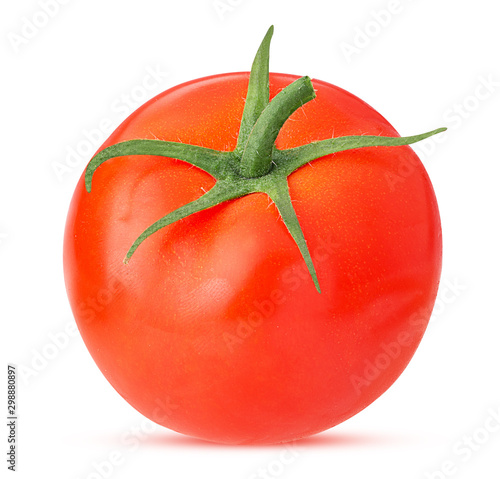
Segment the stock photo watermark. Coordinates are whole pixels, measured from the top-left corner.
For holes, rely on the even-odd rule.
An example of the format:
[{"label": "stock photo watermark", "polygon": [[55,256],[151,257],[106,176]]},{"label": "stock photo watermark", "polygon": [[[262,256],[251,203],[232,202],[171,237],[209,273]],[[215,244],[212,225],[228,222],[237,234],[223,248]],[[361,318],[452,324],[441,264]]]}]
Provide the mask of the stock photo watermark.
[{"label": "stock photo watermark", "polygon": [[375,39],[381,35],[381,33],[391,25],[395,17],[401,14],[404,10],[404,3],[399,0],[390,0],[384,8],[370,11],[370,19],[360,26],[355,27],[351,38],[347,41],[341,41],[340,46],[341,51],[347,63],[351,63],[355,57],[359,55],[371,45]]},{"label": "stock photo watermark", "polygon": [[227,14],[235,11],[245,0],[215,0],[212,2],[212,6],[220,20],[225,20]]},{"label": "stock photo watermark", "polygon": [[[420,158],[427,158],[434,154],[440,144],[444,144],[448,139],[452,132],[458,130],[480,109],[481,105],[488,101],[498,90],[500,86],[500,82],[492,73],[484,75],[479,75],[475,81],[475,85],[468,94],[448,108],[443,112],[442,117],[444,125],[449,129],[445,132],[423,140],[412,147]],[[397,167],[397,171],[393,173],[388,172],[384,175],[391,191],[395,191],[399,185],[404,184],[405,180],[411,176],[419,167],[420,161],[413,156],[409,155],[401,160]]]},{"label": "stock photo watermark", "polygon": [[425,479],[446,479],[457,474],[460,470],[461,466],[468,462],[493,440],[497,440],[500,436],[500,406],[487,409],[487,414],[481,424],[466,433],[452,445],[450,457],[442,461],[440,465],[434,470],[425,472]]},{"label": "stock photo watermark", "polygon": [[[36,348],[32,348],[30,352],[30,358],[26,364],[19,364],[19,371],[24,385],[29,385],[55,361],[59,358],[62,352],[68,348],[74,338],[79,336],[77,326],[74,320],[69,320],[58,330],[47,333],[45,342],[40,346]],[[98,316],[98,314],[105,310],[115,299],[123,289],[123,283],[116,277],[111,277],[107,284],[99,289],[94,295],[88,297],[77,306],[79,316],[83,322],[93,322]]]},{"label": "stock photo watermark", "polygon": [[[297,291],[304,282],[311,280],[307,266],[304,261],[299,267],[291,268],[287,269],[283,274],[282,279],[283,289],[275,289],[270,292],[268,296],[260,300],[255,300],[252,305],[253,309],[244,317],[239,317],[233,333],[225,332],[223,335],[223,340],[231,353],[248,338],[268,319],[273,315],[278,307],[286,302],[288,293]],[[333,236],[331,235],[326,238],[320,238],[319,244],[312,253],[313,262],[317,265],[327,260],[333,255],[339,244],[335,242]]]},{"label": "stock photo watermark", "polygon": [[17,461],[17,447],[18,441],[17,428],[18,414],[17,377],[17,366],[13,364],[7,364],[7,416],[6,418],[8,431],[7,442],[7,468],[11,471],[16,471]]},{"label": "stock photo watermark", "polygon": [[423,330],[437,323],[440,318],[444,317],[447,311],[469,288],[467,284],[461,279],[457,277],[451,278],[443,278],[441,280],[437,296],[432,310],[421,309],[412,314],[409,319],[409,323],[413,327],[419,328]]},{"label": "stock photo watermark", "polygon": [[[137,425],[131,426],[120,435],[120,447],[114,449],[110,451],[101,459],[92,461],[89,466],[91,470],[78,477],[78,479],[108,479],[119,469],[126,463],[128,454],[135,453],[148,438],[163,427],[145,418]],[[163,400],[157,399],[155,402],[156,406],[152,415],[153,420],[159,422],[164,422],[180,406],[172,402],[170,396]]]},{"label": "stock photo watermark", "polygon": [[362,375],[352,374],[350,378],[351,383],[358,395],[361,394],[363,388],[368,386],[380,376],[384,371],[388,369],[392,362],[399,358],[406,348],[411,347],[414,343],[412,339],[412,334],[416,332],[422,332],[426,329],[428,324],[434,324],[438,319],[444,315],[449,306],[456,302],[464,293],[468,288],[466,284],[458,278],[445,278],[441,282],[437,297],[432,310],[422,309],[412,314],[408,320],[408,329],[399,333],[393,341],[381,343],[379,352],[374,357],[365,359]]},{"label": "stock photo watermark", "polygon": [[[110,116],[102,118],[94,128],[84,129],[81,135],[81,139],[73,145],[67,145],[64,158],[61,160],[56,160],[52,161],[51,166],[55,176],[59,182],[63,181],[67,175],[76,170],[80,170],[82,166],[88,162],[96,151],[114,130],[116,122]],[[159,86],[171,75],[159,65],[153,66],[147,66],[142,80],[127,92],[123,93],[117,98],[111,102],[110,109],[112,113],[116,114],[119,118],[123,119],[148,100],[152,93],[156,92]]]},{"label": "stock photo watermark", "polygon": [[301,452],[295,442],[289,442],[285,446],[279,454],[277,458],[270,461],[264,466],[258,468],[256,472],[248,476],[248,479],[270,479],[279,477],[285,474],[287,469],[291,465],[296,462],[299,457]]},{"label": "stock photo watermark", "polygon": [[15,53],[18,53],[22,48],[28,44],[43,31],[60,12],[62,8],[73,0],[38,0],[38,9],[28,16],[21,17],[20,22],[20,26],[17,31],[8,32],[7,37]]},{"label": "stock photo watermark", "polygon": [[32,348],[30,352],[30,359],[27,364],[19,364],[19,372],[24,385],[29,385],[44,371],[60,356],[62,352],[68,348],[73,338],[78,337],[78,331],[75,323],[71,320],[66,323],[60,330],[48,333],[44,344],[36,348]]},{"label": "stock photo watermark", "polygon": [[365,359],[363,373],[362,377],[353,373],[350,378],[351,383],[357,394],[360,395],[363,387],[367,387],[381,375],[391,364],[395,360],[400,357],[401,354],[404,349],[410,347],[414,344],[412,340],[409,332],[404,331],[399,333],[394,341],[386,343],[382,343],[380,347],[380,352],[372,359]]},{"label": "stock photo watermark", "polygon": [[113,276],[109,280],[106,285],[100,288],[96,293],[82,301],[76,306],[77,314],[81,321],[88,323],[92,322],[97,318],[98,314],[105,310],[107,306],[109,306],[124,288],[124,284],[117,276]]}]

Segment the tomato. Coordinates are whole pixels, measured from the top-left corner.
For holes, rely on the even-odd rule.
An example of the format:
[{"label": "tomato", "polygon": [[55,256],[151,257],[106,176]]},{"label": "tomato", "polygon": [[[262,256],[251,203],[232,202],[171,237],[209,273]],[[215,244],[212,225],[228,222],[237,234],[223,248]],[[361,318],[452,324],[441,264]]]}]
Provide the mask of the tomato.
[{"label": "tomato", "polygon": [[[125,265],[124,257],[142,232],[167,214],[202,197],[217,184],[214,176],[186,161],[153,154],[123,154],[109,158],[93,171],[91,192],[83,174],[77,185],[68,214],[64,243],[64,270],[68,295],[80,333],[98,367],[120,395],[145,416],[170,429],[205,440],[231,444],[274,443],[294,440],[328,429],[356,414],[375,400],[398,378],[415,352],[431,314],[439,282],[442,255],[440,220],[432,185],[421,162],[409,146],[368,146],[323,155],[287,175],[291,211],[275,192],[272,174],[261,173],[254,183],[242,174],[232,172],[234,185],[261,183],[270,193],[250,190],[174,221],[147,236]],[[142,106],[116,129],[99,151],[130,140],[153,140],[193,145],[221,152],[240,151],[238,143],[250,73],[242,72],[205,77],[171,88]],[[312,80],[316,98],[295,109],[276,134],[272,155],[322,140],[354,135],[399,138],[396,131],[381,115],[357,97],[324,81]],[[294,75],[271,73],[269,77],[269,99],[300,78]],[[411,175],[399,176],[401,165],[411,165]],[[293,230],[292,209],[301,228]],[[247,133],[258,129],[250,121]]]}]

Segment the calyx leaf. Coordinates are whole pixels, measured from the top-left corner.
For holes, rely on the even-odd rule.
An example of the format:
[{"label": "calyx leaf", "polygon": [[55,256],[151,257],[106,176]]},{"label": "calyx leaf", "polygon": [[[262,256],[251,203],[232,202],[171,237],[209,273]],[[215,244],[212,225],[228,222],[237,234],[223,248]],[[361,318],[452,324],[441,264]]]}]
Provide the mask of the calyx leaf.
[{"label": "calyx leaf", "polygon": [[250,74],[246,100],[236,147],[233,152],[224,152],[188,144],[160,140],[140,139],[121,142],[103,149],[92,158],[85,171],[85,185],[87,192],[91,192],[93,176],[97,168],[109,159],[131,155],[160,156],[181,160],[201,169],[214,177],[217,181],[210,190],[195,200],[169,213],[146,229],[131,246],[124,260],[126,264],[142,242],[162,228],[193,214],[230,200],[258,192],[266,193],[276,205],[284,223],[296,244],[306,264],[317,291],[321,292],[317,275],[307,244],[289,194],[287,177],[297,169],[321,157],[337,152],[368,147],[409,145],[447,130],[440,128],[423,134],[406,137],[387,137],[367,135],[338,137],[314,142],[290,149],[280,150],[276,148],[275,142],[281,128],[292,113],[316,96],[311,81],[308,77],[302,77],[289,85],[269,101],[269,50],[273,29],[272,25],[265,36],[255,57]]}]

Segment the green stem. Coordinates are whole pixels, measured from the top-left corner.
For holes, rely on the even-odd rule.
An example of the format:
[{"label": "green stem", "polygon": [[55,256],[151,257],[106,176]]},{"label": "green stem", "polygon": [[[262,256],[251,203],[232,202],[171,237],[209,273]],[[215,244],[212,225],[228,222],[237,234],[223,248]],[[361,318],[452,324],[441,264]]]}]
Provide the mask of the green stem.
[{"label": "green stem", "polygon": [[85,184],[87,192],[91,192],[93,174],[98,167],[106,161],[110,159],[123,156],[137,155],[163,156],[185,161],[202,169],[216,178],[218,177],[221,159],[225,156],[223,152],[202,147],[188,144],[158,140],[139,139],[137,140],[130,140],[112,145],[104,149],[94,156],[87,166],[85,173]]},{"label": "green stem", "polygon": [[272,25],[268,30],[258,50],[252,65],[246,99],[239,132],[235,153],[242,153],[252,129],[260,115],[269,102],[269,56],[270,44],[274,29]]},{"label": "green stem", "polygon": [[283,125],[292,113],[309,101],[315,98],[315,94],[313,86],[309,77],[305,76],[295,81],[277,94],[264,110],[257,120],[251,132],[241,159],[240,172],[245,178],[253,178],[266,175],[270,170],[272,166],[272,154],[276,139]]},{"label": "green stem", "polygon": [[166,215],[147,228],[134,242],[127,253],[123,263],[128,263],[128,262],[136,250],[144,240],[161,229],[193,214],[212,207],[234,198],[247,194],[245,190],[240,191],[232,185],[229,185],[222,181],[218,181],[209,191],[197,199],[180,207]]},{"label": "green stem", "polygon": [[286,178],[276,184],[272,191],[266,191],[275,204],[279,212],[284,223],[299,249],[307,267],[317,291],[321,294],[321,291],[315,269],[307,244],[294,208],[291,201],[288,184]]},{"label": "green stem", "polygon": [[187,144],[157,140],[138,139],[123,142],[107,147],[94,156],[88,165],[85,174],[85,187],[90,194],[94,172],[101,165],[111,158],[140,155],[161,156],[182,160],[211,174],[216,180],[215,185],[201,197],[170,212],[150,226],[137,238],[128,251],[124,260],[126,264],[142,242],[161,229],[188,216],[230,200],[258,192],[266,193],[275,204],[285,225],[296,244],[306,264],[316,289],[320,292],[319,282],[307,244],[294,208],[288,187],[287,177],[297,169],[318,158],[337,152],[367,147],[407,145],[419,141],[446,130],[442,128],[423,134],[409,137],[349,136],[322,140],[286,150],[278,150],[275,145],[279,132],[289,117],[300,107],[314,98],[315,94],[311,81],[308,77],[302,77],[286,87],[269,102],[269,49],[274,27],[270,27],[261,44],[253,63],[236,148],[231,152],[224,152]]},{"label": "green stem", "polygon": [[400,146],[407,145],[421,141],[434,135],[443,132],[447,128],[440,128],[429,132],[417,135],[405,137],[387,137],[370,135],[350,136],[340,137],[318,141],[297,147],[285,150],[274,150],[273,159],[284,174],[288,175],[297,169],[311,161],[330,154],[359,148],[383,146]]}]

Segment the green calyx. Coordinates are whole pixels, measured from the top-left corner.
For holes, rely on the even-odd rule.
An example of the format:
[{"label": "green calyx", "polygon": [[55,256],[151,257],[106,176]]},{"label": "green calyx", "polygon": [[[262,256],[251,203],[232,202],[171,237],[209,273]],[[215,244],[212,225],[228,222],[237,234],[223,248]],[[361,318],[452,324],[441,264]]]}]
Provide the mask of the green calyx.
[{"label": "green calyx", "polygon": [[446,130],[442,128],[411,137],[351,136],[340,137],[318,141],[291,149],[281,150],[276,148],[275,141],[283,125],[293,112],[316,97],[311,81],[308,77],[300,78],[289,85],[269,101],[269,50],[273,29],[272,25],[265,36],[255,57],[250,74],[249,84],[236,147],[232,152],[224,152],[187,144],[158,140],[137,139],[123,142],[107,147],[93,157],[85,170],[85,184],[87,192],[91,192],[93,174],[100,165],[111,158],[132,155],[163,156],[184,161],[205,171],[216,179],[215,185],[199,198],[169,213],[146,229],[131,246],[124,259],[126,264],[143,241],[159,230],[190,215],[232,199],[259,192],[267,194],[275,204],[285,225],[297,245],[306,264],[317,291],[321,292],[317,276],[307,244],[290,198],[287,177],[296,170],[314,160],[332,153],[353,149],[378,146],[399,146],[414,143]]}]

